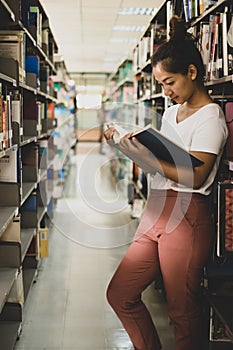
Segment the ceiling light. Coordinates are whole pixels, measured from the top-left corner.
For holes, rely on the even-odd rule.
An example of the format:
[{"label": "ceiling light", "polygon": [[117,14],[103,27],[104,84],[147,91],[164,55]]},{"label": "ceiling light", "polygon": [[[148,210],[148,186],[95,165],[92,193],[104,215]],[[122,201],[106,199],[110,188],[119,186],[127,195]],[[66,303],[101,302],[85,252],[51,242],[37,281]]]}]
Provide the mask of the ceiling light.
[{"label": "ceiling light", "polygon": [[144,31],[146,27],[145,26],[141,26],[137,25],[139,26],[133,25],[134,26],[126,25],[117,25],[113,27],[113,30],[116,31],[125,31],[138,32],[142,32]]},{"label": "ceiling light", "polygon": [[131,8],[120,8],[118,12],[118,14],[123,15],[142,15],[151,16],[155,14],[157,10],[156,8],[135,8],[129,7]]},{"label": "ceiling light", "polygon": [[109,40],[111,41],[109,42],[114,43],[122,43],[131,44],[131,43],[133,44],[137,42],[137,39],[135,38],[113,38]]}]

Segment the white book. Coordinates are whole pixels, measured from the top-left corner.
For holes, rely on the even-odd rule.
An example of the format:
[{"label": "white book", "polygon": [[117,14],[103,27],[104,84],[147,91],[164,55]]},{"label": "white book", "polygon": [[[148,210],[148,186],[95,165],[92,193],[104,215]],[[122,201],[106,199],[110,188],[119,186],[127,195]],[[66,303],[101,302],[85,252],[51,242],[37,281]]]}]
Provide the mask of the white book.
[{"label": "white book", "polygon": [[17,150],[13,150],[9,152],[4,157],[0,158],[0,181],[7,182],[17,182],[18,178],[18,171],[17,167],[18,161],[17,156],[18,158]]},{"label": "white book", "polygon": [[228,76],[228,54],[227,39],[226,41],[227,35],[227,13],[228,9],[229,8],[225,7],[224,13],[221,14],[222,18],[222,28],[223,46],[223,76]]}]

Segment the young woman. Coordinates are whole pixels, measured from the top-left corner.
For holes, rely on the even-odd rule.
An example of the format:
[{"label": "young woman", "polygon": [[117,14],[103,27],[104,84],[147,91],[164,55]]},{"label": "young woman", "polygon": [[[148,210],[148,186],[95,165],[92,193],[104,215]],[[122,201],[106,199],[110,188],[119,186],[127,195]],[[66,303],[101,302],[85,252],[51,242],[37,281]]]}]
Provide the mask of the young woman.
[{"label": "young woman", "polygon": [[[129,140],[130,133],[120,140],[119,149],[152,175],[151,188],[147,204],[136,233],[135,237],[108,286],[107,297],[109,302],[128,333],[136,350],[158,350],[163,348],[150,315],[141,298],[141,293],[161,272],[165,289],[169,316],[174,327],[175,341],[175,350],[203,350],[202,315],[200,292],[200,286],[203,268],[212,250],[214,230],[211,214],[209,210],[209,197],[227,136],[227,129],[223,113],[219,106],[213,102],[203,86],[204,70],[201,56],[190,35],[186,32],[184,23],[178,17],[173,17],[170,22],[170,39],[159,47],[152,57],[153,73],[158,83],[162,85],[165,95],[170,97],[176,104],[167,109],[163,115],[161,132],[186,148],[189,152],[203,161],[203,165],[195,168],[174,166],[154,157],[152,153],[135,139]],[[107,140],[111,140],[115,129],[111,128],[104,133]]]}]

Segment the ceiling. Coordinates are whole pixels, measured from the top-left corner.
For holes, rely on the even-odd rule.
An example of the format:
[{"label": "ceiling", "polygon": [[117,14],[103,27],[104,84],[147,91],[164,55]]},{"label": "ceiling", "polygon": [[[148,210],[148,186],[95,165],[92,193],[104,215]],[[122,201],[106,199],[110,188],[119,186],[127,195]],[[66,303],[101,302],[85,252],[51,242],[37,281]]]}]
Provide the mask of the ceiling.
[{"label": "ceiling", "polygon": [[153,14],[143,15],[137,15],[119,14],[119,9],[124,8],[128,10],[142,7],[155,9],[159,7],[163,0],[97,0],[41,0],[42,5],[49,18],[51,29],[53,33],[59,49],[59,53],[64,59],[66,66],[71,78],[75,80],[77,84],[83,84],[85,79],[85,84],[97,86],[105,84],[106,80],[107,74],[115,72],[125,58],[132,58],[133,49],[139,39],[142,35],[144,31],[120,30],[114,30],[114,26],[147,26]]}]

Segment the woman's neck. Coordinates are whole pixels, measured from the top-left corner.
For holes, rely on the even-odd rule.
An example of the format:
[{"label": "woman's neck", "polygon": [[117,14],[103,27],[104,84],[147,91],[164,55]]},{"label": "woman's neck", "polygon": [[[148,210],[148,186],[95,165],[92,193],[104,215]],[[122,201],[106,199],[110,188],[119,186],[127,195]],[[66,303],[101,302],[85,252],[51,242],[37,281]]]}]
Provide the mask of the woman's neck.
[{"label": "woman's neck", "polygon": [[198,89],[191,97],[191,98],[183,103],[182,106],[189,109],[198,109],[206,105],[206,104],[213,103],[213,101],[203,87],[203,89]]}]

